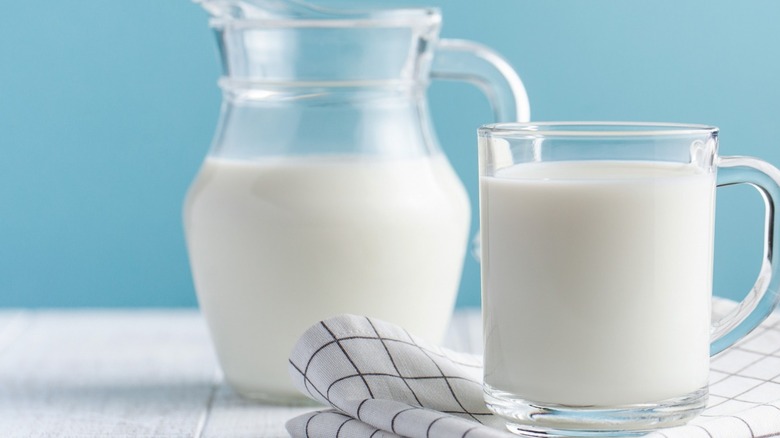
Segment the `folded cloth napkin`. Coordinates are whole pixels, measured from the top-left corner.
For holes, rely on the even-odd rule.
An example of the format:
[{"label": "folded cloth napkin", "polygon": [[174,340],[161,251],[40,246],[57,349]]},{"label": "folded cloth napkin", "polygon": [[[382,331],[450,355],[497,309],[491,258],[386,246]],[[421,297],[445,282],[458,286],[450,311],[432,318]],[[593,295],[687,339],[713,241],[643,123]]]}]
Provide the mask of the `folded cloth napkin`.
[{"label": "folded cloth napkin", "polygon": [[[482,362],[479,356],[455,352],[427,343],[395,325],[363,316],[341,315],[321,322],[311,327],[300,339],[291,353],[289,368],[295,385],[302,393],[332,408],[308,413],[292,419],[285,425],[293,438],[369,438],[392,437],[427,438],[470,438],[515,437],[505,429],[503,420],[491,414],[484,405],[482,394]],[[751,438],[780,437],[780,319],[775,314],[751,336],[713,361],[713,370],[720,361],[724,371],[714,371],[712,376],[721,379],[712,386],[711,408],[689,425],[654,432],[646,438]],[[722,395],[715,394],[721,382]]]}]

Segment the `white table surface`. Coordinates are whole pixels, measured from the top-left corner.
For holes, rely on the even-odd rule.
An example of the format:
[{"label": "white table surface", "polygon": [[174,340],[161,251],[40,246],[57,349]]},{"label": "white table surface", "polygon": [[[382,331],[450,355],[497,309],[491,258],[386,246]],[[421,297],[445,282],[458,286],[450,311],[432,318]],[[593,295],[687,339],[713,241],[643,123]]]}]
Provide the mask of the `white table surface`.
[{"label": "white table surface", "polygon": [[[76,310],[38,311],[0,310],[0,438],[87,437],[227,438],[248,437],[288,437],[283,425],[287,419],[314,408],[274,406],[245,400],[232,392],[222,379],[203,321],[196,310]],[[462,351],[479,351],[481,347],[478,310],[456,313],[447,341],[447,345]]]}]

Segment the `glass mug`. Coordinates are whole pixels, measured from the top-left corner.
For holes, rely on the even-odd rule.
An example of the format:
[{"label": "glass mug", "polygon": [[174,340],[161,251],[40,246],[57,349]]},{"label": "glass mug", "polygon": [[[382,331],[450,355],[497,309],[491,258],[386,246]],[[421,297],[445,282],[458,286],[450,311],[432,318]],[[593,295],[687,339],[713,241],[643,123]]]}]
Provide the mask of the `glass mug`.
[{"label": "glass mug", "polygon": [[[708,399],[709,356],[724,350],[751,331],[772,312],[778,301],[778,268],[772,257],[779,245],[772,237],[779,224],[773,208],[780,196],[780,171],[764,161],[747,157],[718,157],[718,128],[699,125],[577,122],[573,123],[527,123],[486,125],[479,130],[480,206],[482,240],[482,283],[485,348],[484,396],[489,409],[506,420],[511,431],[532,436],[625,436],[685,423],[703,410]],[[763,266],[753,289],[733,312],[711,326],[714,205],[716,186],[742,183],[758,188],[765,200],[767,217]]]}]

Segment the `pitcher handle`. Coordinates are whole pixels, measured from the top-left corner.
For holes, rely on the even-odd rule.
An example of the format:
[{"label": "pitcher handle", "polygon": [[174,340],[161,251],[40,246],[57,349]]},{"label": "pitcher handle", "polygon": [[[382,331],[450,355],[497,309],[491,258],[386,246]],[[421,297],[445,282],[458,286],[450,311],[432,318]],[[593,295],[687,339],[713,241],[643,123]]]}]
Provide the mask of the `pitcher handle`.
[{"label": "pitcher handle", "polygon": [[773,258],[780,253],[780,243],[777,239],[780,228],[780,219],[777,215],[776,206],[780,199],[780,171],[769,163],[752,157],[733,156],[718,158],[718,187],[739,184],[749,184],[760,192],[765,204],[765,222],[764,245],[761,269],[754,285],[743,301],[731,312],[712,325],[710,354],[714,355],[726,349],[758,326],[773,311],[780,301],[780,263]]},{"label": "pitcher handle", "polygon": [[487,96],[492,108],[496,122],[530,121],[530,110],[527,93],[520,78],[508,62],[500,55],[486,46],[472,41],[453,39],[441,39],[435,52],[430,76],[435,79],[443,79],[465,81],[475,85]]}]

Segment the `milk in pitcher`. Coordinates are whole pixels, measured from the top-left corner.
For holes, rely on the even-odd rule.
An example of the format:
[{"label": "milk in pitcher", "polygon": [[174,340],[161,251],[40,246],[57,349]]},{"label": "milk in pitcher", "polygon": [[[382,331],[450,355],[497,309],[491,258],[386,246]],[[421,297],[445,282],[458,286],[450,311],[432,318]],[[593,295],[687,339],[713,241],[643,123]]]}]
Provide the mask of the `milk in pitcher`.
[{"label": "milk in pitcher", "polygon": [[345,313],[369,316],[393,322],[434,343],[442,339],[457,291],[469,227],[469,206],[465,191],[443,155],[404,159],[340,156],[275,157],[241,160],[211,156],[206,160],[185,202],[185,225],[190,256],[199,303],[209,325],[222,367],[230,383],[244,395],[278,400],[297,397],[287,372],[289,351],[305,329],[323,319]]}]

